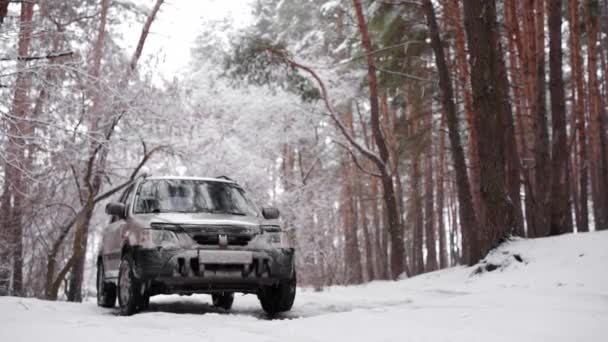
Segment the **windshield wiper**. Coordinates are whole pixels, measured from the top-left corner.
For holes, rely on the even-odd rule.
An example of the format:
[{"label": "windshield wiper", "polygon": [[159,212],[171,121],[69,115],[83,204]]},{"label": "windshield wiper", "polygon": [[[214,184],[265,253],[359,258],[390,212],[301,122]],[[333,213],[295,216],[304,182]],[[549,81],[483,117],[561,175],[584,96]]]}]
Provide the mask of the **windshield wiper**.
[{"label": "windshield wiper", "polygon": [[236,215],[242,216],[246,216],[246,213],[240,212],[226,212],[227,214]]}]

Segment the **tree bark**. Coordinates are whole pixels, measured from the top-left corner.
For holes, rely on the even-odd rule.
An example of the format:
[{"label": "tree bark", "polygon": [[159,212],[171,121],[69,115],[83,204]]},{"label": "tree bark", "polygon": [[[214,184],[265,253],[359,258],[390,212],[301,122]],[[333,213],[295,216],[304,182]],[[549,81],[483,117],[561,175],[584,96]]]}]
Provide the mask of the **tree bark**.
[{"label": "tree bark", "polygon": [[607,140],[602,111],[602,101],[600,94],[598,76],[597,49],[599,5],[598,0],[585,0],[585,24],[587,32],[588,58],[587,62],[589,83],[588,84],[590,121],[589,119],[590,152],[589,156],[593,205],[596,229],[608,229],[608,189],[607,185],[608,181],[608,173],[606,155],[606,146]]},{"label": "tree bark", "polygon": [[[23,295],[23,219],[22,215],[25,198],[27,192],[27,183],[23,180],[28,176],[23,172],[28,172],[28,168],[24,168],[29,157],[24,154],[28,144],[26,135],[30,124],[24,120],[28,113],[28,92],[31,86],[31,74],[26,70],[25,61],[21,60],[17,62],[17,73],[14,94],[11,109],[12,119],[7,123],[8,129],[4,167],[4,188],[1,207],[3,226],[0,235],[4,235],[4,243],[9,247],[0,256],[3,262],[9,261],[4,268],[0,264],[0,295],[10,294],[18,296]],[[18,54],[21,58],[28,55],[33,31],[32,19],[34,10],[34,3],[22,2],[21,6],[19,36],[18,41]],[[8,267],[12,263],[12,274],[10,277]],[[9,278],[12,278],[12,291],[9,287]]]},{"label": "tree bark", "polygon": [[435,221],[434,220],[434,184],[433,173],[434,175],[433,158],[432,119],[432,110],[427,115],[426,129],[428,129],[427,138],[427,147],[425,155],[425,222],[425,245],[427,253],[424,272],[430,272],[438,269],[436,246]]},{"label": "tree bark", "polygon": [[553,140],[552,149],[551,172],[550,217],[550,226],[549,231],[550,235],[555,235],[572,232],[571,212],[569,190],[571,185],[567,183],[568,161],[568,139],[566,129],[566,113],[565,94],[562,67],[563,54],[561,45],[562,39],[561,31],[562,21],[562,0],[552,0],[547,2],[549,14],[548,19],[550,46],[550,87],[552,122],[552,134]]},{"label": "tree bark", "polygon": [[[346,271],[346,280],[348,284],[359,284],[363,282],[362,274],[361,257],[358,238],[357,211],[354,184],[356,176],[350,160],[350,156],[344,156],[341,167],[342,183],[340,212],[342,220],[345,242],[345,248],[344,252]],[[352,109],[349,102],[343,112],[343,121],[346,127],[351,131],[351,135],[354,137]]]},{"label": "tree bark", "polygon": [[374,242],[376,254],[375,261],[376,259],[376,268],[379,279],[389,279],[389,273],[388,260],[385,246],[383,243],[383,234],[386,229],[381,224],[382,211],[379,207],[378,180],[375,176],[371,180],[371,195],[372,201],[372,224],[374,228],[375,235]]},{"label": "tree bark", "polygon": [[581,55],[581,28],[578,4],[578,0],[569,1],[570,50],[572,70],[572,76],[574,84],[574,110],[576,118],[576,129],[578,152],[577,174],[578,178],[573,181],[578,182],[578,192],[575,196],[579,208],[577,211],[576,221],[577,231],[584,232],[589,231],[588,220],[588,173],[587,134],[585,112],[585,99],[583,65],[583,61]]},{"label": "tree bark", "polygon": [[469,159],[469,175],[471,187],[471,193],[477,219],[481,220],[483,216],[481,201],[481,195],[476,184],[479,184],[479,163],[476,150],[477,134],[474,124],[475,113],[473,110],[473,101],[470,86],[470,73],[467,58],[465,33],[462,21],[461,6],[459,0],[447,0],[447,9],[449,12],[448,20],[454,31],[454,36],[455,52],[458,80],[458,84],[462,91],[467,122],[469,129],[468,142],[467,140],[468,148],[467,150]]},{"label": "tree bark", "polygon": [[534,78],[536,82],[535,91],[535,106],[536,110],[532,113],[534,120],[534,142],[535,152],[534,159],[535,177],[534,200],[534,211],[529,213],[534,216],[534,229],[530,232],[533,237],[537,236],[539,237],[548,235],[550,220],[550,182],[552,170],[550,169],[551,161],[546,102],[545,65],[545,55],[544,44],[545,40],[544,27],[544,0],[534,0],[536,44],[535,57],[535,64],[536,74]]},{"label": "tree bark", "polygon": [[[376,275],[374,269],[373,254],[371,236],[369,229],[368,211],[367,211],[369,200],[367,191],[364,190],[369,188],[359,181],[357,184],[357,195],[360,221],[362,228],[364,241],[365,253],[365,269],[367,276],[367,282],[376,279]],[[356,177],[359,179],[366,179],[363,177]]]},{"label": "tree bark", "polygon": [[425,10],[427,22],[430,30],[431,46],[433,49],[439,77],[439,83],[441,95],[441,102],[445,112],[454,163],[454,168],[456,175],[456,183],[459,206],[458,206],[461,230],[462,230],[462,245],[464,262],[468,264],[474,264],[481,258],[479,242],[479,228],[475,214],[463,148],[462,147],[457,114],[454,98],[452,84],[444,53],[434,10],[431,0],[424,0],[423,5]]},{"label": "tree bark", "polygon": [[439,268],[441,269],[449,267],[448,249],[446,241],[445,220],[444,216],[445,202],[445,152],[446,148],[445,139],[445,135],[443,131],[445,128],[445,108],[441,111],[443,112],[439,133],[439,166],[436,172],[436,201],[437,223],[437,229],[439,241]]},{"label": "tree bark", "polygon": [[508,85],[500,85],[505,80],[500,78],[500,62],[501,56],[496,48],[498,43],[498,31],[496,19],[496,4],[494,0],[471,0],[464,2],[465,22],[469,52],[469,63],[471,67],[471,75],[473,95],[473,105],[475,113],[485,113],[475,117],[475,125],[479,136],[478,151],[480,166],[480,186],[485,215],[485,220],[480,236],[480,244],[472,252],[471,260],[477,261],[491,249],[495,247],[515,227],[513,210],[506,187],[506,151],[504,139],[495,139],[504,133],[504,106],[500,89],[507,89]]},{"label": "tree bark", "polygon": [[498,39],[496,48],[500,57],[498,61],[499,81],[497,88],[498,95],[501,100],[502,119],[502,123],[504,130],[503,136],[506,156],[506,184],[513,217],[513,226],[506,234],[521,236],[525,236],[524,221],[520,192],[521,188],[520,169],[521,166],[517,148],[517,143],[515,135],[515,127],[509,93],[509,83],[506,64],[503,58],[503,47]]},{"label": "tree bark", "polygon": [[419,156],[414,156],[412,161],[411,172],[411,200],[411,220],[413,227],[412,250],[410,255],[411,257],[411,264],[410,264],[413,276],[424,272],[423,247],[423,238],[424,222],[423,209],[422,205],[420,180],[421,176]]}]

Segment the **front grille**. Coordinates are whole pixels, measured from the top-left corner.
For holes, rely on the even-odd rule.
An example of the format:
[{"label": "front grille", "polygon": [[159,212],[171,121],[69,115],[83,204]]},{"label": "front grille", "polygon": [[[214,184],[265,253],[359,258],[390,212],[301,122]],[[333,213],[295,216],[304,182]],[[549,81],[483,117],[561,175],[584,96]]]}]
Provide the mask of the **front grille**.
[{"label": "front grille", "polygon": [[[219,245],[219,234],[211,235],[196,234],[198,235],[190,235],[198,244],[203,245]],[[227,241],[228,245],[244,246],[248,244],[251,240],[253,236],[247,235],[227,235]]]},{"label": "front grille", "polygon": [[216,225],[209,225],[205,226],[191,226],[186,228],[187,231],[191,238],[200,245],[219,245],[220,235],[225,235],[227,239],[227,244],[231,246],[245,246],[252,240],[256,232],[251,228],[240,226]]}]

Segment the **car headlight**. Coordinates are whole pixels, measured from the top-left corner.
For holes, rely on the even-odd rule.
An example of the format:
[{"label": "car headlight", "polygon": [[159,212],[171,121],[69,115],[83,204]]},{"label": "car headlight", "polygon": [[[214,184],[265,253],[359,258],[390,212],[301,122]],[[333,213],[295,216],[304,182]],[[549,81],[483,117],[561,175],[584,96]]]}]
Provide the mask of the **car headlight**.
[{"label": "car headlight", "polygon": [[160,229],[156,228],[144,229],[141,233],[141,243],[142,247],[146,248],[165,247],[174,247],[178,245],[178,239],[175,233],[170,230]]},{"label": "car headlight", "polygon": [[281,245],[285,242],[284,234],[281,229],[279,225],[262,225],[261,227],[262,235],[267,243],[273,245]]}]

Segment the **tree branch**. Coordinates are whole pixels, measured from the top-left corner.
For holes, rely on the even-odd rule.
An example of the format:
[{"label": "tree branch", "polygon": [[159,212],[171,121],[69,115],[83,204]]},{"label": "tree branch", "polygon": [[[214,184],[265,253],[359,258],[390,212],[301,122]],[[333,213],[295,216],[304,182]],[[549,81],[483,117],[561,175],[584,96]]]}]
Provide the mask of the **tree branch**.
[{"label": "tree branch", "polygon": [[359,162],[353,151],[344,144],[338,141],[332,141],[332,142],[338,145],[346,150],[351,156],[355,164],[359,170],[365,174],[375,177],[381,178],[382,176],[381,174],[375,173],[371,171],[366,170]]},{"label": "tree branch", "polygon": [[323,81],[313,69],[309,67],[299,63],[288,57],[286,52],[271,48],[267,48],[267,51],[285,61],[290,67],[304,71],[314,78],[318,85],[321,91],[322,98],[331,118],[335,122],[343,136],[347,139],[350,144],[366,157],[374,162],[380,170],[384,170],[388,175],[389,171],[386,169],[386,165],[380,157],[366,147],[357,142],[349,132],[330,102],[327,90]]},{"label": "tree branch", "polygon": [[131,59],[129,66],[130,66],[129,73],[133,72],[135,69],[138,61],[141,56],[143,49],[145,41],[149,33],[150,28],[164,0],[157,0],[143,27],[136,49]]},{"label": "tree branch", "polygon": [[[93,201],[95,204],[111,196],[117,192],[133,183],[137,176],[137,175],[141,169],[146,163],[154,153],[166,148],[166,146],[157,146],[148,152],[144,154],[144,156],[140,162],[133,171],[130,176],[128,180],[106,192],[96,197]],[[144,151],[145,149],[145,143],[144,145]]]},{"label": "tree branch", "polygon": [[46,59],[50,59],[50,60],[63,57],[73,56],[74,52],[72,51],[66,51],[64,52],[58,52],[50,53],[46,55],[36,56],[17,56],[16,58],[12,57],[2,57],[1,56],[0,61],[26,61],[24,62]]}]

